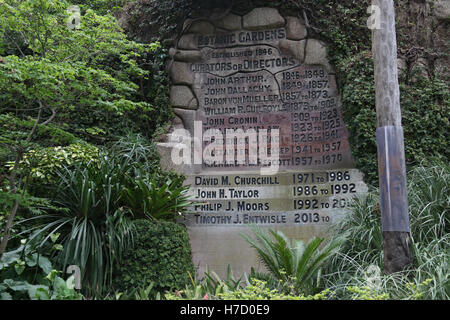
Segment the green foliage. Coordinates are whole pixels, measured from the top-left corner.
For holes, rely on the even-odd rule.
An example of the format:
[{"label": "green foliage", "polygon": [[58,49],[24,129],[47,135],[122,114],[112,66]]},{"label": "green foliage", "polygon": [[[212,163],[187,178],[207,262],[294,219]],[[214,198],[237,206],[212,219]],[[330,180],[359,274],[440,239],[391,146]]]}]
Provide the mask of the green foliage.
[{"label": "green foliage", "polygon": [[208,293],[214,293],[216,297],[218,293],[222,291],[232,290],[236,290],[243,286],[243,281],[244,275],[237,279],[236,280],[234,276],[230,265],[227,266],[227,274],[225,279],[223,280],[213,271],[211,271],[207,265],[205,273],[202,283],[205,290],[205,294]]},{"label": "green foliage", "polygon": [[[34,125],[35,121],[31,120],[22,120],[11,114],[6,113],[4,114],[0,114],[0,132],[1,142],[4,144],[13,144],[18,140],[26,138]],[[34,139],[40,145],[44,147],[57,146],[64,146],[78,142],[80,139],[56,126],[51,124],[43,126],[38,124]]]},{"label": "green foliage", "polygon": [[345,75],[341,76],[342,86],[343,114],[349,133],[349,140],[351,144],[352,153],[356,163],[357,167],[361,169],[365,175],[365,179],[370,183],[377,184],[378,173],[377,158],[377,147],[375,138],[376,124],[375,95],[375,90],[373,74],[373,61],[369,52],[365,52],[348,58],[345,62],[341,62],[341,68],[345,70]]},{"label": "green foliage", "polygon": [[177,223],[160,221],[156,222],[148,220],[136,220],[135,223],[137,233],[134,246],[125,252],[121,263],[117,268],[114,274],[114,289],[121,291],[121,292],[128,291],[129,295],[133,296],[133,290],[138,287],[145,288],[153,283],[152,291],[151,295],[185,287],[189,282],[189,273],[194,275],[194,267],[192,261],[191,250],[187,233],[185,227]]},{"label": "green foliage", "polygon": [[30,140],[30,144],[25,142],[35,124],[35,120],[25,119],[21,119],[9,113],[0,114],[0,174],[7,174],[9,170],[5,164],[9,161],[14,161],[16,149],[21,146],[26,151],[33,149],[43,148],[57,146],[67,146],[72,144],[81,143],[80,139],[56,126],[51,124],[45,125],[37,125],[33,139]]},{"label": "green foliage", "polygon": [[[28,152],[20,163],[20,168],[26,170],[30,170],[29,179],[33,179],[38,180],[34,183],[43,183],[47,184],[56,182],[57,178],[57,171],[65,168],[72,168],[77,165],[84,166],[88,165],[90,163],[94,164],[98,162],[99,154],[98,148],[88,144],[72,144],[66,147],[60,147],[62,146],[31,150]],[[13,165],[11,162],[8,165],[11,169]]]},{"label": "green foliage", "polygon": [[378,293],[374,290],[369,287],[354,287],[350,286],[345,289],[351,294],[351,300],[387,300],[389,299],[389,295],[385,293]]},{"label": "green foliage", "polygon": [[74,275],[65,281],[58,274],[62,273],[54,269],[49,259],[39,253],[29,245],[22,241],[22,245],[13,251],[5,252],[0,262],[0,300],[20,299],[43,300],[80,300],[84,297],[74,290]]},{"label": "green foliage", "polygon": [[187,193],[190,186],[182,186],[183,177],[174,181],[170,180],[165,181],[162,185],[157,183],[154,178],[147,180],[141,178],[134,181],[133,185],[129,186],[124,189],[124,201],[134,214],[136,218],[140,218],[147,217],[151,219],[161,219],[173,221],[185,211],[187,207],[191,205],[190,197]]},{"label": "green foliage", "polygon": [[325,239],[319,238],[314,238],[305,246],[303,241],[289,239],[280,231],[269,230],[269,232],[255,226],[251,228],[256,240],[245,234],[242,235],[247,242],[256,250],[259,257],[267,268],[276,279],[281,280],[286,283],[289,288],[292,284],[292,291],[296,292],[313,293],[317,288],[320,277],[319,271],[325,261],[334,254],[339,243],[338,241],[334,241],[328,244],[322,249],[319,248]]},{"label": "green foliage", "polygon": [[[115,118],[117,122],[125,112],[136,111],[143,114],[152,110],[148,102],[136,100],[138,85],[134,82],[148,77],[148,72],[139,67],[137,61],[148,52],[157,48],[155,44],[149,46],[129,41],[118,25],[114,17],[110,15],[100,15],[90,9],[82,13],[80,29],[71,30],[66,24],[69,14],[67,10],[69,3],[65,1],[35,0],[20,1],[7,0],[5,5],[0,8],[1,14],[6,20],[0,27],[5,36],[4,41],[15,43],[20,52],[20,57],[16,55],[8,55],[0,65],[0,83],[3,87],[0,97],[1,106],[7,111],[13,111],[20,117],[37,116],[41,123],[48,119],[59,120],[66,123],[66,129],[81,135],[86,139],[102,139],[98,134],[104,132],[108,134],[118,128],[108,128],[108,119]],[[86,126],[97,128],[93,134]]]},{"label": "green foliage", "polygon": [[238,279],[234,279],[233,273],[231,269],[231,265],[228,265],[227,270],[227,275],[225,280],[222,280],[215,272],[210,270],[208,265],[202,280],[193,279],[191,274],[189,274],[191,282],[182,290],[175,290],[175,292],[170,292],[165,294],[165,298],[168,300],[202,300],[200,299],[211,300],[219,299],[220,295],[230,291],[234,291],[244,286],[243,275]]},{"label": "green foliage", "polygon": [[42,243],[48,240],[52,234],[60,233],[64,249],[58,256],[58,260],[64,268],[68,265],[79,265],[83,278],[83,289],[86,293],[95,294],[100,293],[112,283],[112,271],[115,263],[121,261],[123,252],[132,244],[133,226],[130,220],[130,212],[120,207],[120,196],[123,176],[126,172],[126,168],[117,161],[106,156],[102,156],[97,166],[89,163],[86,167],[78,165],[73,170],[66,167],[58,172],[60,180],[54,191],[54,202],[67,209],[65,210],[28,219],[36,224],[32,238],[46,235]]},{"label": "green foliage", "polygon": [[286,293],[283,289],[284,285],[281,280],[275,288],[266,281],[253,276],[247,277],[245,274],[238,279],[234,278],[230,265],[228,265],[226,279],[222,280],[214,271],[210,271],[208,267],[202,280],[194,280],[191,276],[191,283],[186,286],[184,290],[177,290],[173,292],[169,292],[164,295],[167,300],[321,300],[331,298],[333,293],[327,290],[313,296],[298,295],[293,292]]},{"label": "green foliage", "polygon": [[127,165],[127,170],[123,170],[124,180],[121,196],[121,202],[124,207],[128,208],[132,211],[135,218],[142,218],[147,217],[151,219],[161,219],[174,221],[180,215],[184,214],[187,208],[191,203],[187,194],[188,186],[183,186],[184,177],[173,173],[162,172],[159,167],[159,156],[154,144],[148,142],[147,138],[139,134],[129,133],[112,144],[110,148],[111,153],[122,159],[123,163]]},{"label": "green foliage", "polygon": [[[245,282],[241,278],[237,280],[233,278],[230,266],[229,266],[227,280],[222,280],[213,272],[211,272],[207,269],[205,276],[202,280],[195,280],[191,278],[191,284],[186,286],[184,290],[166,293],[164,296],[167,300],[332,300],[336,299],[359,300],[387,300],[392,299],[415,300],[423,299],[428,295],[427,291],[430,290],[430,284],[434,281],[431,279],[426,279],[422,282],[414,283],[404,279],[398,280],[398,275],[381,277],[381,271],[377,268],[367,271],[364,276],[364,281],[361,281],[354,285],[346,285],[336,291],[330,289],[326,289],[314,295],[300,295],[291,290],[286,292],[283,280],[278,280],[276,285],[271,284],[265,279],[265,274],[259,274],[253,273],[248,279],[244,274]],[[268,281],[272,282],[273,278]],[[394,291],[391,286],[395,287]]]},{"label": "green foliage", "polygon": [[428,166],[437,159],[447,163],[450,156],[450,151],[448,148],[448,142],[450,138],[449,128],[450,122],[450,93],[448,82],[439,79],[429,80],[422,77],[415,82],[408,85],[402,84],[401,89],[401,104],[402,108],[403,124],[405,131],[405,151],[407,164],[414,165],[422,164]]},{"label": "green foliage", "polygon": [[313,295],[303,296],[305,295],[294,295],[281,293],[275,289],[269,289],[264,281],[260,280],[254,279],[251,284],[243,288],[233,291],[228,291],[218,295],[222,300],[326,300],[330,298],[332,294],[328,289],[320,293]]},{"label": "green foliage", "polygon": [[127,162],[132,163],[137,167],[144,172],[155,172],[159,164],[159,157],[155,145],[149,141],[146,137],[139,133],[127,132],[126,134],[120,137],[109,146],[109,149],[111,153],[118,155],[124,158]]},{"label": "green foliage", "polygon": [[101,14],[113,13],[122,8],[126,4],[137,0],[72,0],[71,3],[75,5],[79,5],[82,9],[91,9]]},{"label": "green foliage", "polygon": [[[431,167],[419,166],[408,172],[408,194],[413,256],[413,269],[389,276],[377,275],[377,292],[388,293],[390,299],[401,299],[413,297],[408,287],[417,286],[426,282],[426,288],[423,292],[423,299],[448,299],[450,295],[449,277],[450,273],[449,254],[450,243],[449,222],[449,209],[450,199],[448,195],[448,189],[450,166],[446,163],[437,162]],[[335,234],[346,234],[348,240],[344,242],[338,255],[333,257],[323,275],[324,285],[337,292],[344,297],[349,297],[341,291],[346,287],[350,286],[365,287],[367,282],[367,270],[374,268],[380,270],[383,266],[383,239],[379,207],[379,191],[375,189],[365,196],[355,199],[350,212],[336,227]]]},{"label": "green foliage", "polygon": [[[446,161],[450,155],[446,144],[449,139],[449,132],[443,128],[448,128],[450,115],[450,92],[446,83],[438,78],[431,80],[421,78],[417,81],[407,85],[401,81],[401,101],[405,142],[406,165],[416,165],[425,161],[425,164],[436,158]],[[350,57],[340,62],[339,67],[342,71],[341,80],[344,116],[349,131],[353,155],[359,168],[365,173],[367,181],[374,185],[378,184],[377,149],[375,137],[376,123],[375,92],[373,73],[373,61],[369,51]]]},{"label": "green foliage", "polygon": [[435,161],[429,166],[418,166],[410,171],[408,177],[408,198],[411,217],[411,234],[419,242],[423,244],[427,244],[439,239],[443,239],[450,234],[450,164],[447,162]]},{"label": "green foliage", "polygon": [[330,299],[334,294],[328,290],[322,292],[315,295],[311,295],[307,296],[301,295],[286,294],[275,289],[268,287],[266,282],[258,279],[252,279],[244,286],[230,286],[225,282],[217,279],[217,284],[214,288],[214,292],[210,290],[213,288],[208,288],[204,280],[200,283],[193,282],[191,286],[186,286],[185,290],[165,294],[165,298],[168,300],[323,300]]}]

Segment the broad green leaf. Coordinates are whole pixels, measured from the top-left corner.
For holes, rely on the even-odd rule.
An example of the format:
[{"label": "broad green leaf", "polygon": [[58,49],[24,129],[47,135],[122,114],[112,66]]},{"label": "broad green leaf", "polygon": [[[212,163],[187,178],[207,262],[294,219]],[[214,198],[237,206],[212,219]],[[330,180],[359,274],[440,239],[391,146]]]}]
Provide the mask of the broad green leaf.
[{"label": "broad green leaf", "polygon": [[42,269],[45,274],[47,274],[51,272],[53,268],[52,269],[52,265],[49,259],[45,257],[41,256],[40,256],[38,260],[39,267]]},{"label": "broad green leaf", "polygon": [[7,287],[14,291],[27,291],[30,286],[30,285],[28,282],[24,281],[16,281],[12,279],[7,279],[2,282],[7,286]]},{"label": "broad green leaf", "polygon": [[49,300],[50,298],[49,291],[50,291],[48,287],[43,285],[30,285],[28,289],[28,294],[31,300]]}]

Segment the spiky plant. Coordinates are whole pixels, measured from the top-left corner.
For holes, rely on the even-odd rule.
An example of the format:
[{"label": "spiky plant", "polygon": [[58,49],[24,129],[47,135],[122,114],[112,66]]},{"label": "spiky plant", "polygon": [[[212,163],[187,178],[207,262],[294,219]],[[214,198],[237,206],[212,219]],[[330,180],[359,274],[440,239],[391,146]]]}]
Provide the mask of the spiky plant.
[{"label": "spiky plant", "polygon": [[32,234],[30,239],[43,237],[42,246],[53,236],[59,234],[63,248],[57,258],[64,270],[69,265],[76,265],[80,267],[82,274],[83,291],[89,295],[100,293],[111,284],[113,267],[121,258],[124,251],[132,245],[134,227],[130,219],[131,213],[119,206],[123,175],[128,169],[107,156],[102,156],[98,165],[79,166],[74,169],[64,168],[58,173],[60,180],[54,191],[54,202],[66,209],[32,218],[35,225],[31,230]]},{"label": "spiky plant", "polygon": [[259,257],[267,269],[275,278],[284,282],[292,283],[293,289],[297,293],[310,294],[317,290],[320,276],[319,270],[327,259],[335,253],[340,241],[334,241],[329,243],[322,248],[320,248],[324,242],[324,238],[314,238],[306,244],[301,240],[289,239],[283,232],[270,229],[268,231],[256,226],[250,226],[255,239],[246,234],[242,234],[243,238],[256,250]]}]

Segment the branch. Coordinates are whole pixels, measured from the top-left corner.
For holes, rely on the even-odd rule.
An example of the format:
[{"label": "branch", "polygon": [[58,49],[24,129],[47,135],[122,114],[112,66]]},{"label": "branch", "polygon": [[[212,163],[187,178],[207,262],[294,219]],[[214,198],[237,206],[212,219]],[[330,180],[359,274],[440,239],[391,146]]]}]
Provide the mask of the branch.
[{"label": "branch", "polygon": [[52,121],[56,115],[56,111],[55,108],[51,108],[52,114],[45,122],[41,123],[41,125],[46,125]]},{"label": "branch", "polygon": [[43,108],[43,106],[41,101],[38,101],[38,102],[40,106],[38,113],[38,116],[30,133],[26,140],[26,142],[30,142],[34,133],[35,133],[37,126],[40,120],[41,115]]},{"label": "branch", "polygon": [[[7,223],[4,230],[4,234],[0,244],[0,259],[5,251],[10,237],[10,233],[13,222],[18,210],[20,204],[18,199],[16,199],[10,213],[8,217]],[[13,169],[9,177],[10,191],[11,194],[17,194],[16,186],[15,185],[17,170],[21,161],[23,157],[24,151],[23,147],[18,148],[18,149]],[[32,129],[27,137],[26,142],[30,142],[40,120],[42,111],[44,107],[40,99],[38,102],[40,107],[39,109],[37,118]]]}]

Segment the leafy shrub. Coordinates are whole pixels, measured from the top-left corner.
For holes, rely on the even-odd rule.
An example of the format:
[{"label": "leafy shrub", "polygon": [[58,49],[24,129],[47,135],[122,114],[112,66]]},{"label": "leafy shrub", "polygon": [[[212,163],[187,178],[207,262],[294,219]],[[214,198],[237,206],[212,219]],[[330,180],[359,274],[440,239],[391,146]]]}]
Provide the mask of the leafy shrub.
[{"label": "leafy shrub", "polygon": [[237,290],[245,285],[244,278],[245,274],[238,279],[234,279],[233,273],[231,269],[231,265],[228,265],[227,270],[227,275],[225,280],[222,280],[215,272],[210,270],[208,265],[206,268],[205,274],[202,280],[195,279],[190,275],[191,282],[184,289],[171,292],[165,294],[165,298],[169,300],[193,300],[210,299],[214,300],[219,299],[220,295],[226,292]]},{"label": "leafy shrub", "polygon": [[62,273],[54,269],[49,259],[37,252],[32,246],[26,244],[24,239],[21,246],[13,251],[5,252],[0,261],[0,300],[21,299],[44,300],[80,300],[84,297],[74,290],[74,275],[65,281],[58,274]]},{"label": "leafy shrub", "polygon": [[188,199],[190,198],[187,193],[190,186],[182,186],[180,182],[185,179],[179,178],[174,181],[169,179],[159,186],[154,178],[146,179],[138,178],[131,186],[124,188],[124,201],[134,214],[138,218],[162,219],[171,221],[175,220],[177,216],[181,215],[191,203]]},{"label": "leafy shrub", "polygon": [[[0,115],[0,174],[4,173],[8,173],[8,168],[4,165],[9,161],[13,161],[15,156],[13,150],[26,140],[36,121],[21,119],[11,114],[6,113]],[[37,125],[34,137],[28,145],[22,145],[22,147],[39,149],[37,148],[42,148],[58,146],[66,146],[80,142],[80,139],[60,128],[54,125],[49,124],[47,125]]]},{"label": "leafy shrub", "polygon": [[[450,295],[450,281],[448,276],[450,272],[449,255],[450,242],[449,223],[449,209],[450,199],[448,195],[450,166],[446,163],[437,162],[431,167],[418,166],[408,172],[408,195],[413,256],[413,269],[387,276],[379,274],[376,278],[378,283],[376,289],[380,292],[388,293],[390,299],[403,299],[413,296],[408,288],[422,288],[421,294],[424,299],[448,299]],[[355,286],[361,288],[367,285],[367,270],[374,268],[383,269],[383,239],[379,206],[379,191],[375,189],[366,195],[355,200],[347,216],[336,227],[335,234],[346,234],[348,240],[344,242],[339,253],[333,257],[323,275],[324,285],[335,291],[344,298],[350,298],[344,287]]]},{"label": "leafy shrub", "polygon": [[[189,282],[189,273],[193,275],[194,271],[188,234],[185,227],[177,223],[160,221],[156,222],[148,220],[136,220],[135,223],[137,234],[134,243],[134,247],[126,251],[122,260],[123,261],[117,268],[114,274],[114,289],[129,292],[138,287],[147,287],[153,283],[152,291],[154,296],[158,292],[162,293],[169,290],[184,288]],[[129,295],[133,296],[132,291]]]},{"label": "leafy shrub", "polygon": [[[444,129],[449,127],[450,111],[450,91],[446,82],[439,79],[428,80],[422,77],[419,81],[407,84],[400,82],[402,114],[402,121],[404,129],[406,162],[408,166],[418,165],[424,161],[427,166],[431,160],[435,158],[447,161],[450,155],[447,145],[449,138],[449,131]],[[376,123],[375,90],[373,75],[373,60],[371,55],[368,51],[350,57],[340,62],[339,68],[343,71],[340,79],[342,88],[343,110],[345,120],[350,133],[350,141],[353,155],[359,168],[365,173],[367,181],[374,185],[378,185],[377,147],[375,137]]]},{"label": "leafy shrub", "polygon": [[131,163],[135,166],[139,167],[140,170],[144,172],[155,172],[159,165],[159,157],[155,145],[149,141],[149,139],[141,134],[128,131],[113,142],[109,147],[110,152],[116,155],[123,157],[127,162]]},{"label": "leafy shrub", "polygon": [[325,239],[321,238],[314,238],[305,246],[303,241],[289,239],[280,231],[269,230],[268,232],[260,228],[255,226],[252,230],[256,240],[245,234],[243,234],[244,239],[256,250],[259,257],[270,272],[276,279],[281,280],[287,284],[287,289],[292,289],[293,292],[312,293],[316,290],[319,277],[319,271],[326,260],[332,256],[335,252],[338,245],[338,241],[334,241],[328,244],[322,249],[319,248]]},{"label": "leafy shrub", "polygon": [[100,293],[112,283],[112,266],[121,260],[123,252],[132,244],[133,226],[130,219],[131,215],[129,211],[120,207],[120,198],[124,175],[127,169],[116,159],[103,155],[97,165],[77,166],[73,169],[65,168],[58,173],[60,179],[54,191],[54,202],[67,210],[51,213],[28,219],[28,222],[35,222],[34,231],[30,239],[46,235],[42,244],[54,234],[60,233],[64,249],[58,256],[58,260],[64,268],[68,265],[78,265],[82,273],[83,290],[87,293],[92,294]]},{"label": "leafy shrub", "polygon": [[281,293],[275,289],[269,289],[264,281],[260,280],[254,279],[251,284],[243,288],[240,288],[234,291],[228,291],[218,295],[222,300],[324,300],[328,299],[332,296],[332,292],[330,290],[326,290],[320,293],[313,295],[303,296],[305,295],[299,295],[287,294]]},{"label": "leafy shrub", "polygon": [[411,235],[421,243],[427,244],[439,239],[442,239],[450,234],[450,216],[449,212],[450,206],[450,164],[447,162],[436,161],[429,166],[418,166],[409,172],[408,193],[408,197],[412,223],[411,224]]},{"label": "leafy shrub", "polygon": [[[75,143],[77,144],[71,144],[65,147],[59,146],[32,150],[28,152],[20,163],[19,169],[25,170],[29,170],[29,178],[36,180],[38,181],[35,183],[55,183],[57,179],[57,171],[65,168],[72,168],[77,165],[85,166],[89,164],[98,162],[99,154],[99,150],[94,146],[87,144]],[[12,167],[14,163],[9,163],[8,167]]]},{"label": "leafy shrub", "polygon": [[[26,138],[29,133],[35,124],[35,121],[31,120],[25,120],[18,118],[11,114],[5,113],[0,115],[0,136],[3,143],[11,143],[22,138]],[[38,124],[34,140],[39,142],[39,145],[44,147],[59,146],[66,146],[80,141],[80,139],[68,132],[54,125],[50,124],[44,126]]]},{"label": "leafy shrub", "polygon": [[121,204],[132,211],[135,218],[140,218],[161,219],[174,221],[177,216],[184,213],[186,209],[190,204],[187,194],[188,186],[183,186],[184,177],[170,172],[164,172],[160,169],[159,162],[159,156],[153,143],[150,143],[147,138],[140,134],[129,132],[126,135],[120,138],[110,146],[110,152],[117,158],[121,159],[121,161],[127,169],[122,171],[124,179],[121,197]]},{"label": "leafy shrub", "polygon": [[307,296],[301,295],[286,294],[275,289],[270,288],[265,281],[257,279],[252,279],[246,286],[230,287],[223,281],[219,281],[219,283],[214,294],[209,293],[212,291],[205,291],[204,284],[196,284],[196,283],[182,291],[177,291],[174,293],[167,293],[164,297],[168,300],[323,300],[331,298],[333,294],[329,289],[315,295],[311,295]]},{"label": "leafy shrub", "polygon": [[90,9],[92,9],[101,14],[104,14],[111,13],[119,9],[125,4],[132,1],[136,1],[134,0],[88,0],[90,1],[82,0],[72,0],[71,3],[78,5],[79,5],[83,8]]}]

